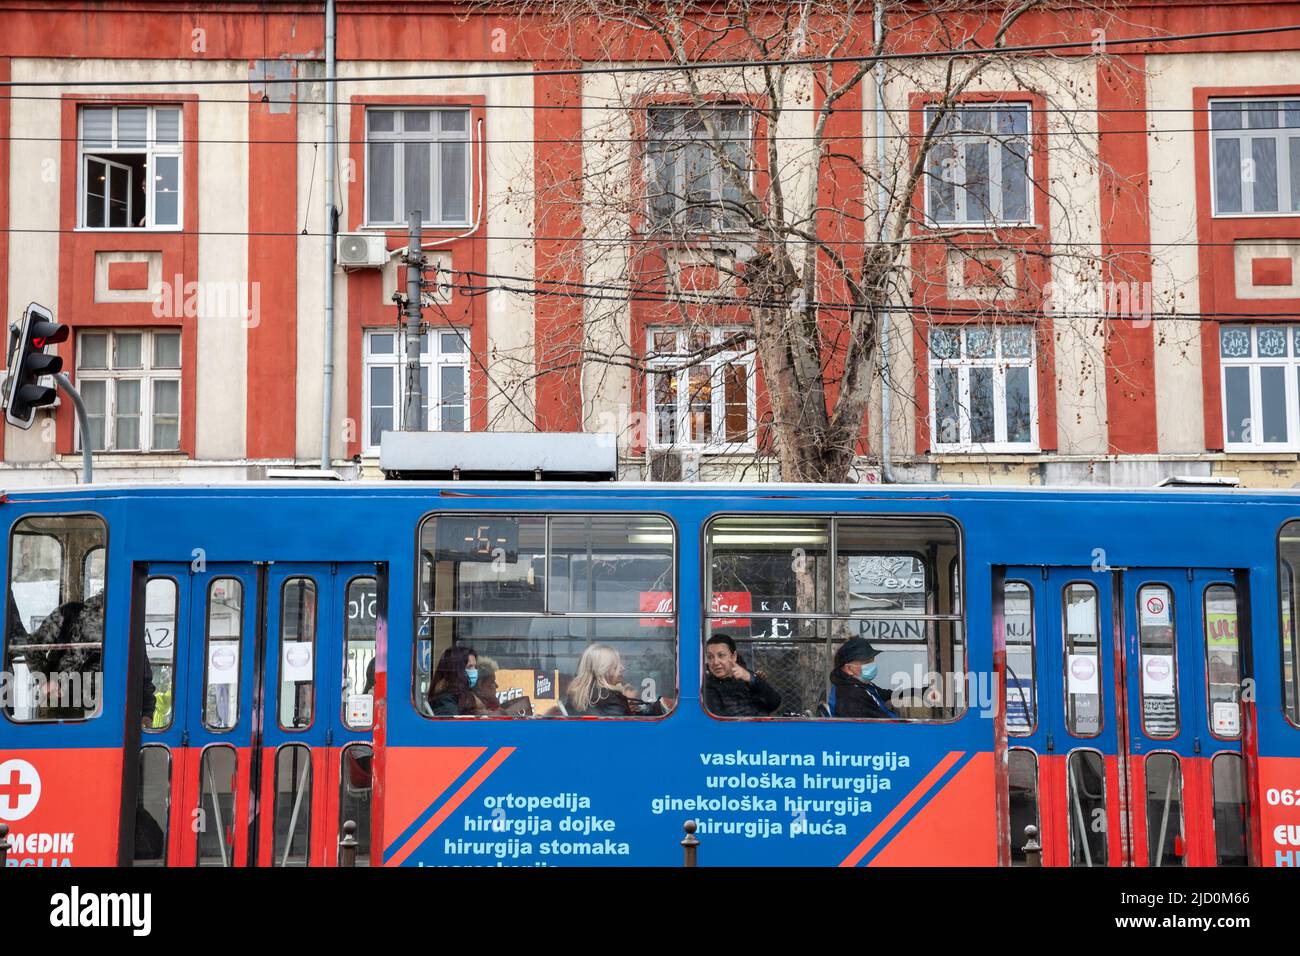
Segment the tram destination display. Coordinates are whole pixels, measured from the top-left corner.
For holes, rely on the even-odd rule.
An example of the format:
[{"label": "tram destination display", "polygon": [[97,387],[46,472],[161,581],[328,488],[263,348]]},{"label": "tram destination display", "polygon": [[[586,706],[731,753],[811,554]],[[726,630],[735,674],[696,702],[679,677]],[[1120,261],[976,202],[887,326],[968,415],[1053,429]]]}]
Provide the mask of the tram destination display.
[{"label": "tram destination display", "polygon": [[444,515],[436,522],[436,544],[439,560],[486,562],[498,560],[514,563],[518,556],[519,527],[517,519],[506,517],[491,517],[483,516],[461,517]]}]

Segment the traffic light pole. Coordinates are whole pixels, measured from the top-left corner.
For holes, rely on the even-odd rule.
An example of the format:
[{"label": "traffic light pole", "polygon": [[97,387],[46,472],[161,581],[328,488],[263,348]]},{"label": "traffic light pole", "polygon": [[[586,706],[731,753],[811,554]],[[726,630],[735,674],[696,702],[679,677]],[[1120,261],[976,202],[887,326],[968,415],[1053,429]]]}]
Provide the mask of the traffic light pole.
[{"label": "traffic light pole", "polygon": [[422,301],[423,275],[426,262],[422,249],[422,211],[416,210],[409,213],[409,232],[407,252],[403,258],[407,267],[407,291],[405,307],[406,325],[405,335],[406,345],[406,399],[402,429],[406,431],[423,431],[425,427],[421,375],[420,339],[422,319]]},{"label": "traffic light pole", "polygon": [[92,453],[87,414],[83,400],[79,392],[64,373],[59,373],[54,376],[57,385],[67,393],[75,406],[81,440],[83,463],[83,483],[90,484],[93,480],[93,472]]}]

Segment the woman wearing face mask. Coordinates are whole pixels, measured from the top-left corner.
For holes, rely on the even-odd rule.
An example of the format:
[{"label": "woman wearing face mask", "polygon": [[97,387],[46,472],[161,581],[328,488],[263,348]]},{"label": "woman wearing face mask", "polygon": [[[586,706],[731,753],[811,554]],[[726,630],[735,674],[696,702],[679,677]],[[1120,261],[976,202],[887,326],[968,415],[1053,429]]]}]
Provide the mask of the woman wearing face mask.
[{"label": "woman wearing face mask", "polygon": [[579,661],[577,674],[566,692],[566,705],[570,716],[663,716],[672,705],[661,698],[653,702],[642,701],[624,683],[624,668],[618,651],[607,645],[597,643],[588,646],[583,652]]},{"label": "woman wearing face mask", "polygon": [[889,705],[889,692],[873,683],[878,671],[875,659],[879,653],[866,639],[858,637],[846,641],[838,650],[834,659],[835,667],[829,678],[833,686],[834,716],[854,718],[897,718],[897,714]]},{"label": "woman wearing face mask", "polygon": [[453,646],[443,653],[431,678],[428,700],[430,711],[435,716],[457,716],[478,714],[486,708],[474,691],[478,678],[477,658],[473,649],[466,646]]}]

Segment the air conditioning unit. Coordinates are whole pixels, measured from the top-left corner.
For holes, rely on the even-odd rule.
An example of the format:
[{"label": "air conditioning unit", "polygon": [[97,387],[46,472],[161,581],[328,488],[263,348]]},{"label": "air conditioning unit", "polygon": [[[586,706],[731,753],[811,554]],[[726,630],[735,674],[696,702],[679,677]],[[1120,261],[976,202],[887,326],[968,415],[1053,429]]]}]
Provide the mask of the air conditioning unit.
[{"label": "air conditioning unit", "polygon": [[345,268],[371,268],[382,267],[389,259],[385,236],[354,233],[342,233],[336,237],[336,260],[338,265]]}]

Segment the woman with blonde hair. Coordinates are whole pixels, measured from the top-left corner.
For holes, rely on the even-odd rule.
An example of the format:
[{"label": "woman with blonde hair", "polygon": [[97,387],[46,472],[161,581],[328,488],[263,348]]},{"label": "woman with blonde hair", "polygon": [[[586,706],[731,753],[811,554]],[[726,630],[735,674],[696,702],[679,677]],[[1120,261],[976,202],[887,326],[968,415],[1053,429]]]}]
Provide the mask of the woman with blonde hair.
[{"label": "woman with blonde hair", "polygon": [[577,673],[566,693],[568,713],[573,716],[663,716],[671,706],[662,699],[651,702],[640,700],[632,689],[623,684],[624,666],[617,650],[605,644],[593,643],[584,650],[579,660]]}]

